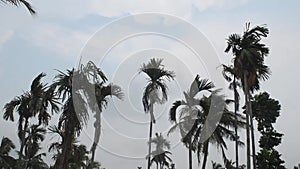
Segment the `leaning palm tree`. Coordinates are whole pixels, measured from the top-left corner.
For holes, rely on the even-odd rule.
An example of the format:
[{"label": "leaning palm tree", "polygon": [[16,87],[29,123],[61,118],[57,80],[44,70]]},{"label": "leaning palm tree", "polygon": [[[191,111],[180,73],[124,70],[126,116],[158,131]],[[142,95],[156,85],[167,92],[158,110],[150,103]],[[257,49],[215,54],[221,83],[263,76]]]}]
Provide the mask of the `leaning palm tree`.
[{"label": "leaning palm tree", "polygon": [[156,145],[156,149],[150,154],[152,154],[151,165],[155,162],[157,167],[157,169],[159,168],[162,169],[165,167],[163,166],[169,167],[167,168],[171,167],[172,160],[171,159],[168,155],[168,154],[172,154],[168,151],[164,149],[170,149],[170,142],[168,141],[164,138],[163,137],[161,133],[160,134],[156,133],[156,137],[149,142],[149,144],[155,143],[154,144]]},{"label": "leaning palm tree", "polygon": [[7,137],[3,137],[1,141],[0,148],[0,164],[1,168],[5,169],[9,169],[14,167],[16,164],[16,160],[11,156],[9,154],[15,147],[15,146],[12,141],[8,138]]},{"label": "leaning palm tree", "polygon": [[[196,149],[192,144],[192,139],[191,135],[188,134],[189,132],[192,128],[193,123],[195,122],[195,118],[200,110],[199,104],[200,100],[195,96],[199,94],[200,93],[207,91],[205,92],[210,92],[214,88],[214,84],[206,79],[200,79],[200,75],[197,75],[191,85],[188,91],[183,93],[186,99],[182,100],[178,100],[174,102],[169,114],[171,122],[175,122],[175,124],[169,131],[169,133],[173,132],[177,128],[179,128],[181,134],[182,140],[185,140],[184,145],[188,148],[189,160],[189,169],[192,169],[192,151]],[[179,113],[179,117],[177,121],[176,115],[178,113]]]},{"label": "leaning palm tree", "polygon": [[[20,140],[20,158],[23,153],[23,151],[25,144],[26,131],[28,130],[29,122],[31,118],[37,116],[38,120],[38,125],[43,125],[41,124],[47,125],[53,112],[57,112],[59,109],[57,99],[54,93],[54,88],[50,86],[46,86],[45,84],[41,83],[41,79],[46,75],[44,73],[40,73],[32,82],[30,91],[26,92],[19,96],[15,98],[4,106],[4,113],[3,118],[6,120],[14,121],[14,113],[17,112],[19,116],[18,125],[18,136]],[[51,107],[50,112],[48,111]]]},{"label": "leaning palm tree", "polygon": [[67,70],[67,73],[59,71],[59,74],[55,77],[55,81],[52,85],[56,90],[57,94],[61,100],[63,104],[63,110],[60,117],[57,128],[62,131],[62,149],[61,156],[59,164],[59,169],[64,169],[68,167],[69,159],[71,152],[68,150],[72,149],[72,140],[80,135],[80,131],[82,130],[82,126],[86,124],[89,115],[88,114],[87,104],[93,104],[91,103],[86,103],[84,97],[92,96],[95,92],[94,88],[96,83],[101,83],[107,80],[101,69],[96,66],[93,62],[89,62],[85,65],[80,65],[78,70],[73,69],[71,70]]},{"label": "leaning palm tree", "polygon": [[[101,130],[101,113],[104,107],[107,105],[109,95],[110,96],[114,96],[118,98],[118,99],[122,99],[124,95],[120,87],[116,85],[110,84],[105,86],[101,83],[99,83],[95,85],[95,94],[99,110],[95,110],[95,114],[94,116],[96,120],[94,123],[94,129],[95,127],[94,136],[94,140],[93,144],[91,148],[92,157],[91,158],[91,163],[95,162],[94,161],[95,154],[96,148],[100,138]],[[94,106],[93,106],[91,107],[96,107]]]},{"label": "leaning palm tree", "polygon": [[[144,111],[150,115],[149,139],[149,143],[151,141],[152,137],[152,128],[154,122],[155,124],[154,109],[154,105],[155,103],[162,104],[167,100],[167,87],[165,81],[168,80],[173,80],[175,76],[175,74],[173,71],[169,71],[165,69],[163,64],[162,63],[163,59],[159,59],[152,58],[149,62],[145,64],[145,63],[141,66],[140,71],[144,73],[149,77],[148,82],[143,94],[142,101],[144,107]],[[148,155],[148,169],[150,169],[151,161],[150,163],[151,144],[149,144]],[[161,90],[161,97],[159,97],[159,93]]]},{"label": "leaning palm tree", "polygon": [[269,55],[269,48],[265,44],[261,43],[261,39],[268,36],[269,31],[265,25],[261,26],[257,26],[253,28],[250,28],[250,23],[247,23],[245,32],[241,35],[237,34],[231,34],[227,40],[227,47],[225,50],[226,53],[231,51],[234,57],[233,60],[236,71],[236,78],[241,81],[245,97],[246,109],[246,120],[247,126],[246,130],[247,144],[247,168],[250,169],[251,168],[250,151],[250,131],[251,129],[252,149],[253,166],[256,167],[255,152],[255,146],[252,111],[250,100],[251,98],[251,92],[259,89],[259,81],[268,79],[270,74],[270,70],[264,63],[265,56]]},{"label": "leaning palm tree", "polygon": [[32,15],[36,14],[36,12],[33,8],[32,6],[28,1],[24,0],[2,0],[0,1],[7,4],[11,4],[18,7],[22,5],[24,5],[30,13]]}]

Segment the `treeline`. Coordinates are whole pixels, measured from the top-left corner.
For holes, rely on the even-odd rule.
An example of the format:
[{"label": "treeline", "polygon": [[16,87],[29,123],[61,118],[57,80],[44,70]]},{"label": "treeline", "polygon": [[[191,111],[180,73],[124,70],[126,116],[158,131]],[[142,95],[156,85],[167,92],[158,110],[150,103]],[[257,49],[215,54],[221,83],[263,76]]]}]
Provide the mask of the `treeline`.
[{"label": "treeline", "polygon": [[[168,135],[176,131],[180,132],[182,144],[187,148],[188,164],[187,168],[192,169],[194,160],[192,158],[194,152],[197,156],[197,161],[202,169],[208,168],[219,169],[225,168],[230,169],[254,168],[261,169],[285,169],[281,154],[275,149],[281,142],[283,134],[276,131],[274,124],[280,115],[280,105],[278,101],[272,98],[269,93],[260,90],[260,83],[270,78],[270,69],[265,63],[265,58],[269,53],[269,48],[260,41],[270,33],[266,25],[251,27],[247,22],[245,30],[242,34],[231,34],[227,39],[226,53],[232,53],[232,64],[222,64],[223,75],[233,93],[233,98],[228,98],[221,94],[219,89],[208,79],[203,79],[200,75],[196,75],[190,86],[183,94],[184,98],[179,98],[174,102],[168,114],[171,125]],[[39,74],[32,82],[30,90],[12,99],[9,103],[5,104],[3,119],[18,123],[18,136],[20,144],[18,151],[13,143],[8,137],[3,137],[0,148],[0,168],[7,169],[11,168],[16,169],[73,169],[82,168],[86,169],[101,168],[100,162],[95,161],[96,149],[100,139],[101,131],[101,114],[112,96],[122,100],[124,94],[120,86],[109,83],[103,71],[91,61],[77,69],[71,69],[64,72],[59,70],[53,82],[47,84],[42,82],[45,73]],[[165,104],[168,100],[167,83],[175,79],[175,72],[166,69],[161,58],[153,58],[141,65],[140,72],[148,76],[148,80],[141,98],[145,113],[149,116],[149,134],[147,162],[148,169],[154,164],[161,169],[167,168],[176,169],[176,161],[172,161],[172,154],[170,150],[170,142],[158,131],[153,139],[153,127],[156,123],[154,111],[156,104]],[[89,119],[89,115],[94,117],[94,140],[90,150],[77,140]],[[209,149],[213,146],[218,147],[223,160],[222,165],[212,161],[211,167],[207,164]],[[45,140],[46,132],[59,137],[59,141],[50,143],[48,153],[41,152],[41,143]],[[234,142],[235,148],[235,157],[230,158],[226,153],[228,149],[228,141]],[[240,164],[240,158],[239,148],[244,145],[246,149],[246,164]],[[49,126],[50,118],[59,114],[59,119],[54,126]],[[51,151],[53,164],[47,164],[43,159]],[[242,130],[246,131],[246,140],[240,140],[240,134]],[[255,131],[260,132],[260,139],[255,138]],[[18,155],[17,157],[11,156],[12,151],[16,151]],[[256,150],[257,139],[260,150]],[[18,114],[18,120],[15,119],[15,114]],[[244,104],[239,103],[243,98]],[[253,125],[256,120],[257,126]]]}]

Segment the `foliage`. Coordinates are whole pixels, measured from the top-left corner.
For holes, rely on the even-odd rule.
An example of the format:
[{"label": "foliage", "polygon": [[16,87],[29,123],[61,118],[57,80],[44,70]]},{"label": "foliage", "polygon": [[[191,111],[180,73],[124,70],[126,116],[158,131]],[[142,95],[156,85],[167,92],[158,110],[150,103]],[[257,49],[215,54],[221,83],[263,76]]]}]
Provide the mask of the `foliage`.
[{"label": "foliage", "polygon": [[36,14],[36,12],[30,3],[26,0],[2,0],[0,1],[7,4],[11,4],[18,7],[22,5],[24,5],[27,9],[32,15]]},{"label": "foliage", "polygon": [[260,131],[261,135],[259,142],[260,151],[257,155],[257,165],[258,169],[263,169],[267,168],[274,169],[285,169],[284,165],[284,161],[280,158],[281,154],[274,148],[281,143],[283,134],[279,133],[275,130],[273,125],[276,121],[280,114],[280,103],[276,100],[271,98],[267,91],[259,94],[255,95],[252,101],[253,112],[254,116],[258,123],[258,131]]}]

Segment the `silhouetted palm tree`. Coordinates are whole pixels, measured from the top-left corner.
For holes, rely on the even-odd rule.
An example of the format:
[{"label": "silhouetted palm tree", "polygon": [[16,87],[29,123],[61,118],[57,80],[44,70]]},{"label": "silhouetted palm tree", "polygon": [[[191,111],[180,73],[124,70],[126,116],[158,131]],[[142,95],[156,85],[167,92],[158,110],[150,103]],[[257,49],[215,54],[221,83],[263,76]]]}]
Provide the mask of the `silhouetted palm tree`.
[{"label": "silhouetted palm tree", "polygon": [[19,96],[15,98],[4,106],[5,111],[3,117],[5,120],[9,120],[14,121],[14,114],[15,110],[19,115],[18,126],[18,136],[20,140],[20,158],[23,153],[24,145],[25,147],[25,142],[26,132],[28,128],[30,118],[38,116],[38,123],[39,125],[43,124],[47,125],[51,116],[48,108],[51,107],[50,111],[53,113],[59,110],[57,99],[55,96],[53,87],[44,85],[41,80],[45,75],[43,72],[34,79],[31,85],[31,90],[28,92],[26,92]]},{"label": "silhouetted palm tree", "polygon": [[164,138],[163,137],[161,133],[160,134],[156,133],[156,137],[154,139],[153,138],[149,144],[153,143],[156,145],[156,149],[150,154],[152,154],[151,165],[155,162],[157,166],[157,168],[163,169],[165,165],[167,168],[171,167],[172,160],[168,155],[168,154],[172,154],[168,151],[164,149],[170,149],[170,142],[168,141]]},{"label": "silhouetted palm tree", "polygon": [[[149,142],[151,141],[152,137],[152,126],[154,122],[155,124],[154,109],[154,104],[157,103],[161,104],[165,102],[167,99],[167,87],[165,83],[165,80],[173,80],[176,74],[172,71],[165,70],[164,65],[162,65],[162,63],[163,59],[159,59],[151,58],[149,62],[145,64],[145,63],[141,66],[140,71],[144,73],[149,77],[148,82],[143,94],[142,101],[144,107],[144,111],[150,115],[150,119],[149,138]],[[151,144],[149,144],[148,157],[148,169],[150,169],[150,162]],[[160,90],[162,96],[160,99],[159,94]]]},{"label": "silhouetted palm tree", "polygon": [[[240,97],[238,92],[237,88],[241,86],[239,82],[237,81],[236,76],[236,71],[233,66],[229,66],[223,65],[223,70],[222,72],[225,79],[230,83],[229,85],[229,89],[234,91],[234,112],[236,117],[235,120],[237,124],[238,118],[239,102]],[[239,150],[238,152],[239,144],[238,127],[236,123],[235,125],[235,145],[236,167],[237,169],[239,166]]]},{"label": "silhouetted palm tree", "polygon": [[253,28],[250,28],[250,23],[247,23],[245,32],[241,35],[235,34],[231,34],[227,40],[227,49],[226,47],[225,52],[231,51],[234,57],[233,61],[234,63],[234,67],[236,70],[236,77],[242,82],[243,90],[245,95],[246,109],[246,115],[247,131],[246,129],[247,137],[247,168],[250,169],[251,167],[250,154],[250,126],[251,128],[252,148],[253,166],[256,167],[255,152],[255,144],[253,126],[253,122],[251,106],[250,101],[251,96],[250,92],[259,89],[259,80],[265,80],[269,78],[270,72],[269,68],[264,63],[264,59],[269,53],[269,48],[262,44],[261,39],[268,36],[269,30],[264,26],[257,26]]},{"label": "silhouetted palm tree", "polygon": [[[179,127],[182,139],[182,140],[186,140],[184,143],[187,148],[188,148],[189,152],[189,169],[192,169],[192,151],[196,149],[196,147],[192,145],[192,139],[191,135],[188,134],[192,128],[193,124],[195,121],[198,113],[201,111],[199,106],[200,100],[199,98],[196,98],[196,95],[201,92],[206,92],[204,91],[210,92],[214,87],[213,83],[208,81],[207,79],[200,79],[200,75],[197,75],[191,85],[189,90],[188,91],[183,93],[185,97],[184,100],[178,100],[174,102],[172,107],[170,110],[169,114],[171,122],[175,122],[175,124],[169,131],[169,133],[174,131],[177,127],[178,129]],[[179,118],[177,122],[176,114],[179,113]]]},{"label": "silhouetted palm tree", "polygon": [[95,84],[105,82],[107,79],[101,69],[96,66],[93,62],[89,62],[85,65],[80,65],[79,70],[67,70],[67,74],[60,71],[59,70],[59,74],[55,78],[55,82],[51,85],[55,88],[58,95],[63,103],[63,109],[57,128],[62,131],[62,149],[61,156],[59,164],[59,169],[65,169],[67,168],[70,155],[71,152],[68,150],[72,149],[72,141],[75,137],[80,135],[80,131],[82,130],[82,125],[87,123],[88,116],[87,104],[94,104],[85,102],[84,97],[95,95]]},{"label": "silhouetted palm tree", "polygon": [[[87,151],[86,146],[82,144],[78,145],[76,140],[74,137],[72,140],[72,145],[70,151],[69,149],[70,152],[66,169],[100,169],[101,166],[99,162],[95,161],[92,163],[88,156],[89,152]],[[59,166],[59,160],[62,156],[62,148],[63,146],[61,141],[57,141],[59,142],[54,142],[50,144],[48,151],[51,152],[55,152],[54,156],[52,158],[55,162],[55,164],[49,168],[53,169],[57,169]],[[63,137],[63,132],[60,130],[55,126],[49,128],[52,134],[57,134],[60,136],[58,137]]]},{"label": "silhouetted palm tree", "polygon": [[[236,121],[235,119],[236,117],[234,113],[228,110],[226,104],[223,110],[214,111],[216,112],[210,110],[211,106],[220,106],[218,105],[211,105],[212,103],[212,98],[216,99],[216,97],[221,100],[225,100],[223,96],[218,95],[217,91],[213,91],[213,92],[209,97],[203,96],[200,101],[200,105],[202,109],[199,114],[198,117],[199,120],[195,121],[198,123],[197,126],[192,129],[194,140],[193,139],[193,144],[196,144],[198,146],[197,149],[198,161],[202,152],[203,156],[202,169],[205,169],[209,150],[209,145],[211,144],[215,145],[220,149],[222,150],[222,155],[225,162],[227,158],[225,153],[225,149],[227,149],[226,139],[233,141],[235,140],[235,136],[234,131],[230,130],[235,127],[236,123],[239,128],[244,126],[244,122],[242,120],[242,116],[238,116],[238,120]],[[212,134],[204,143],[200,143],[199,140],[200,133],[203,132],[203,127],[205,123],[207,120],[209,113],[213,113],[217,116],[218,113],[222,113],[222,118],[221,118]],[[244,144],[241,142],[239,142],[239,146],[240,145]],[[196,126],[196,124],[193,125]],[[223,112],[218,112],[221,111]]]},{"label": "silhouetted palm tree", "polygon": [[41,148],[40,145],[40,143],[44,140],[45,136],[46,130],[38,125],[33,125],[25,132],[27,133],[27,137],[25,139],[25,152],[24,156],[21,161],[20,159],[18,165],[23,166],[22,168],[29,169],[47,169],[49,168],[47,164],[43,161],[42,157],[47,155],[44,153],[38,153]]},{"label": "silhouetted palm tree", "polygon": [[32,6],[28,1],[24,0],[1,0],[1,2],[11,4],[18,7],[22,5],[24,5],[27,9],[32,15],[35,14],[36,14],[36,12],[33,8]]},{"label": "silhouetted palm tree", "polygon": [[15,147],[15,146],[12,141],[8,138],[7,137],[3,137],[1,141],[0,150],[0,164],[1,168],[5,169],[9,169],[13,168],[16,164],[16,160],[11,156],[9,154]]},{"label": "silhouetted palm tree", "polygon": [[114,96],[120,99],[122,99],[124,94],[122,92],[121,87],[120,87],[116,85],[110,84],[106,86],[102,85],[102,83],[100,84],[96,84],[95,87],[95,94],[99,110],[100,111],[96,110],[94,116],[96,120],[94,123],[94,129],[95,127],[94,136],[94,141],[91,150],[92,155],[91,160],[92,164],[94,162],[95,152],[96,148],[100,138],[101,130],[101,113],[103,109],[106,105],[108,101],[108,97],[110,96]]}]

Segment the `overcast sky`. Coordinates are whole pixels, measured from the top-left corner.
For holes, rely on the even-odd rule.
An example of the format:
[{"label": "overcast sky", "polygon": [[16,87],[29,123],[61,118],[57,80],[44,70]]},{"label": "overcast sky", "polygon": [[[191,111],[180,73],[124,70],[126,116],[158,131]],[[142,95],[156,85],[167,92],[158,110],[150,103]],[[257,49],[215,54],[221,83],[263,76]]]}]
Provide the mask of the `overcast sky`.
[{"label": "overcast sky", "polygon": [[[24,8],[16,8],[8,5],[0,4],[1,11],[0,44],[0,79],[1,83],[0,94],[0,107],[16,96],[29,89],[32,79],[41,72],[45,72],[48,76],[43,81],[50,83],[56,73],[55,69],[64,70],[76,67],[82,54],[88,55],[89,45],[97,49],[103,47],[103,43],[92,45],[91,40],[106,35],[100,29],[116,20],[145,12],[158,12],[181,18],[182,22],[192,24],[204,35],[214,48],[218,58],[214,65],[207,64],[205,58],[205,52],[200,54],[203,60],[198,63],[194,54],[181,43],[171,38],[154,35],[135,36],[117,43],[107,54],[105,60],[93,55],[95,63],[100,66],[113,82],[122,86],[126,96],[123,102],[113,99],[103,114],[103,128],[100,143],[102,148],[98,149],[96,157],[107,169],[128,168],[136,168],[136,166],[146,166],[145,156],[147,151],[146,145],[148,133],[148,116],[143,113],[141,100],[143,88],[146,82],[144,75],[137,73],[141,64],[154,56],[163,58],[167,69],[174,70],[178,80],[168,83],[170,92],[169,102],[162,106],[157,106],[156,113],[159,122],[154,128],[154,132],[161,132],[165,134],[171,125],[168,121],[167,112],[173,102],[181,98],[196,73],[211,79],[217,78],[211,71],[216,70],[218,63],[230,63],[231,57],[223,52],[225,48],[227,36],[233,32],[240,33],[244,30],[245,22],[250,22],[254,25],[266,24],[270,30],[270,36],[264,40],[271,50],[266,62],[272,70],[272,77],[267,81],[262,83],[262,90],[270,93],[272,97],[279,100],[282,106],[281,116],[276,124],[276,130],[284,133],[283,142],[278,148],[286,163],[286,167],[291,168],[299,162],[300,143],[299,126],[300,109],[297,103],[298,99],[298,63],[300,54],[298,47],[300,21],[299,4],[297,0],[278,1],[270,0],[263,1],[253,0],[243,0],[239,1],[231,0],[164,0],[141,1],[137,0],[92,0],[88,1],[78,0],[51,0],[44,1],[32,0],[32,3],[38,14],[32,17]],[[175,133],[170,136],[174,161],[178,169],[187,168],[187,151],[179,142],[179,133]],[[0,136],[9,136],[17,145],[17,123],[7,122],[0,118],[1,127]],[[92,136],[92,126],[87,126],[82,135],[81,141],[90,148]],[[210,151],[209,166],[211,160],[221,162],[220,154],[213,146]],[[131,32],[137,27],[134,22],[127,22],[126,29]],[[150,24],[156,28],[161,28],[148,20],[144,22],[140,20],[136,21],[145,25]],[[193,36],[190,30],[185,34],[181,34],[181,38],[189,39]],[[233,145],[227,155],[234,160]],[[180,32],[181,27],[173,26],[171,32]],[[240,151],[241,159],[244,160],[245,152]],[[111,37],[105,40],[107,44]]]}]

